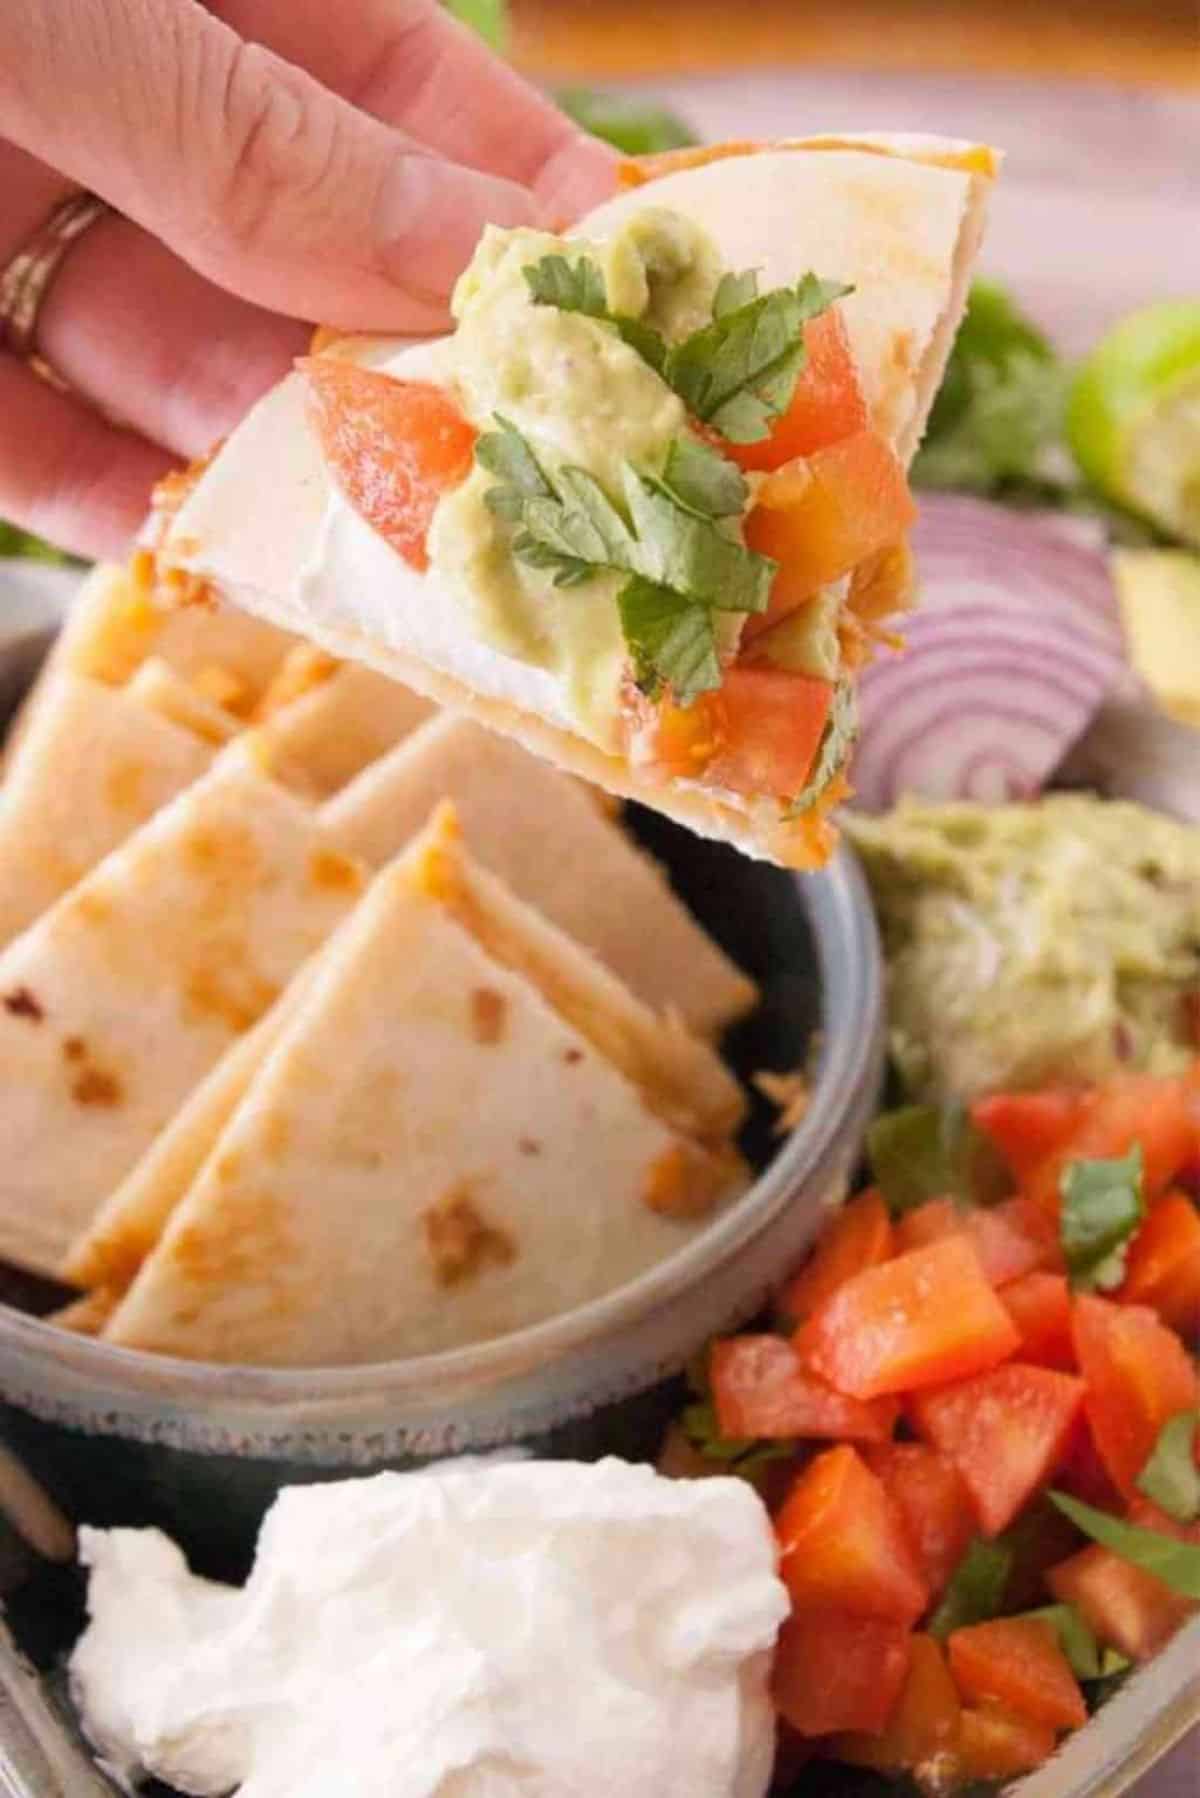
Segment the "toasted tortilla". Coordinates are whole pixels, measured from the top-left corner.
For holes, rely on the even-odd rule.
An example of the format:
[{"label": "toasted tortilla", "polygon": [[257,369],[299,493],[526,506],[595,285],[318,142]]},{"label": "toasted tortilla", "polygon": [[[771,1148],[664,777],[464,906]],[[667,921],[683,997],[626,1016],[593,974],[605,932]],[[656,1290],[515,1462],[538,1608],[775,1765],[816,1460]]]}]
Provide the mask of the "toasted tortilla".
[{"label": "toasted tortilla", "polygon": [[655,1010],[673,1012],[698,1034],[714,1035],[754,1005],[758,989],[717,946],[676,897],[660,869],[595,802],[593,793],[508,740],[454,714],[428,721],[393,752],[365,770],[326,805],[322,816],[331,836],[350,853],[381,867],[403,848],[442,798],[454,802],[473,855],[520,897],[585,948]]},{"label": "toasted tortilla", "polygon": [[[103,1332],[110,1343],[201,1359],[295,1366],[349,1364],[446,1349],[493,1338],[575,1307],[636,1276],[702,1228],[709,1208],[737,1188],[742,1174],[722,1139],[707,1146],[651,1108],[642,1089],[597,1046],[597,1037],[662,1031],[609,976],[471,863],[443,820],[382,873],[334,944],[201,1172]],[[713,1064],[704,1082],[715,1092],[728,1079]],[[551,995],[542,984],[549,959],[558,985]],[[663,1039],[663,1056],[679,1064],[680,1047]],[[586,1028],[567,1012],[593,1006]]]},{"label": "toasted tortilla", "polygon": [[338,665],[328,678],[275,710],[257,732],[258,746],[276,777],[299,785],[316,799],[328,798],[404,740],[432,715],[434,708],[414,691],[368,668],[352,663]]},{"label": "toasted tortilla", "polygon": [[365,870],[330,844],[313,810],[263,776],[235,744],[206,775],[171,802],[0,954],[0,1132],[7,1148],[0,1180],[0,1256],[38,1272],[55,1275],[74,1241],[188,1095],[234,1040],[256,1023],[356,901],[365,883]]},{"label": "toasted tortilla", "polygon": [[[449,707],[461,709],[548,759],[618,795],[636,798],[699,831],[771,859],[802,865],[828,853],[823,839],[786,825],[776,804],[707,792],[680,780],[668,782],[602,749],[576,732],[554,677],[480,643],[450,592],[414,571],[361,520],[354,549],[371,576],[347,588],[309,578],[334,487],[306,415],[306,384],[293,374],[260,403],[206,469],[166,530],[164,564],[199,574],[256,615],[301,633],[338,657],[361,660]],[[579,231],[601,237],[648,202],[693,216],[709,231],[730,268],[758,267],[767,288],[795,281],[812,267],[856,286],[841,306],[873,421],[906,461],[917,445],[964,306],[993,164],[974,147],[939,139],[814,139],[672,171],[607,203],[580,223]],[[428,375],[428,350],[359,339],[336,343],[329,352],[417,379]],[[263,498],[253,510],[241,503],[249,485]]]}]

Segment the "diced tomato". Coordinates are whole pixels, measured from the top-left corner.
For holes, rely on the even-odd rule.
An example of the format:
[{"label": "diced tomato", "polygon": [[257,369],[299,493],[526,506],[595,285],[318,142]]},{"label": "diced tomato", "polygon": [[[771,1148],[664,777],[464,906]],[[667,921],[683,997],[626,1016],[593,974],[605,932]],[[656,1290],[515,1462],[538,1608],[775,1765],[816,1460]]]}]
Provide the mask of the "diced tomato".
[{"label": "diced tomato", "polygon": [[1011,1363],[941,1389],[915,1394],[910,1402],[911,1414],[921,1436],[955,1463],[970,1493],[982,1526],[991,1535],[1003,1530],[1059,1466],[1084,1399],[1083,1381],[1042,1367]]},{"label": "diced tomato", "polygon": [[963,1781],[1004,1781],[1034,1770],[1050,1758],[1056,1748],[1056,1734],[1052,1728],[989,1705],[974,1709],[964,1709],[960,1723],[958,1754],[958,1771]]},{"label": "diced tomato", "polygon": [[1018,1332],[985,1277],[974,1249],[964,1237],[950,1237],[863,1271],[834,1292],[802,1328],[796,1342],[803,1357],[826,1381],[857,1398],[870,1398],[942,1384],[996,1365],[1011,1354],[1018,1344]]},{"label": "diced tomato", "polygon": [[1135,1144],[1140,1144],[1143,1156],[1143,1192],[1148,1203],[1160,1196],[1179,1172],[1197,1154],[1198,1132],[1194,1101],[1185,1078],[1164,1078],[1145,1075],[1127,1075],[1109,1082],[1095,1092],[1071,1135],[1025,1179],[1025,1191],[1053,1213],[1058,1211],[1061,1176],[1066,1165],[1073,1160],[1117,1158],[1126,1155]]},{"label": "diced tomato", "polygon": [[852,1447],[844,1444],[818,1455],[800,1476],[774,1521],[781,1552],[781,1576],[797,1609],[828,1606],[911,1625],[926,1607],[929,1597],[899,1511],[880,1482]]},{"label": "diced tomato", "polygon": [[897,1252],[906,1253],[952,1236],[965,1235],[964,1212],[953,1197],[943,1196],[928,1200],[905,1213],[897,1223],[895,1232]]},{"label": "diced tomato", "polygon": [[[1046,1578],[1050,1591],[1058,1601],[1075,1605],[1100,1642],[1139,1662],[1150,1658],[1199,1607],[1175,1593],[1160,1580],[1095,1543],[1051,1569]],[[1175,1533],[1170,1519],[1155,1518],[1152,1526],[1148,1510],[1133,1507],[1129,1519],[1143,1527],[1167,1527],[1164,1533]]]},{"label": "diced tomato", "polygon": [[1097,1449],[1090,1422],[1084,1410],[1078,1417],[1055,1480],[1062,1489],[1088,1503],[1103,1509],[1120,1509],[1123,1501]]},{"label": "diced tomato", "polygon": [[771,471],[796,458],[806,456],[867,428],[868,416],[843,318],[836,304],[803,326],[806,357],[789,408],[774,424],[768,438],[751,444],[722,443],[723,452],[746,471]]},{"label": "diced tomato", "polygon": [[961,1475],[948,1457],[920,1442],[894,1442],[863,1449],[863,1458],[895,1503],[903,1521],[932,1600],[941,1595],[975,1532],[976,1520],[971,1498]]},{"label": "diced tomato", "polygon": [[1196,1370],[1180,1339],[1149,1308],[1116,1304],[1089,1294],[1079,1294],[1074,1303],[1073,1336],[1078,1366],[1087,1386],[1085,1408],[1099,1454],[1116,1486],[1127,1498],[1135,1495],[1137,1478],[1154,1447],[1163,1425],[1173,1416],[1196,1405],[1198,1393]]},{"label": "diced tomato", "polygon": [[1001,1300],[1020,1333],[1021,1340],[1017,1355],[1022,1362],[1068,1371],[1075,1369],[1070,1288],[1064,1275],[1037,1270],[1006,1283],[1000,1293]]},{"label": "diced tomato", "polygon": [[806,1369],[792,1343],[779,1336],[746,1334],[715,1342],[711,1350],[709,1368],[713,1398],[722,1435],[732,1438],[816,1438],[881,1443],[890,1439],[898,1416],[898,1402],[886,1399],[864,1402],[839,1393]]},{"label": "diced tomato", "polygon": [[893,1252],[893,1225],[879,1190],[870,1188],[842,1205],[831,1218],[804,1266],[789,1282],[780,1296],[780,1305],[785,1314],[799,1322],[812,1313],[850,1277],[889,1258]]},{"label": "diced tomato", "polygon": [[909,1667],[911,1636],[906,1626],[880,1617],[865,1617],[836,1607],[800,1610],[783,1623],[776,1647],[772,1687],[776,1706],[787,1723],[805,1738],[841,1731],[877,1732],[883,1729],[901,1694]]},{"label": "diced tomato", "polygon": [[826,1745],[828,1754],[842,1761],[891,1773],[910,1772],[921,1782],[924,1774],[930,1785],[944,1784],[957,1753],[962,1705],[940,1644],[929,1635],[917,1634],[911,1639],[909,1671],[898,1700],[882,1730],[877,1734],[838,1735]]},{"label": "diced tomato", "polygon": [[298,361],[309,387],[309,410],[326,457],[352,506],[413,567],[423,571],[428,565],[426,542],[433,512],[442,495],[462,482],[470,470],[477,433],[444,390],[428,382],[403,381],[333,357],[308,357]]},{"label": "diced tomato", "polygon": [[1087,1719],[1087,1708],[1077,1680],[1059,1642],[1054,1626],[1043,1619],[1003,1618],[955,1630],[946,1642],[950,1666],[958,1690],[967,1704],[995,1703],[1015,1714],[1054,1729],[1079,1728]]},{"label": "diced tomato", "polygon": [[765,478],[744,526],[748,546],[775,559],[781,564],[771,594],[771,614],[782,617],[822,586],[848,573],[866,558],[902,539],[916,515],[905,473],[887,442],[872,429],[866,429],[788,464]]},{"label": "diced tomato", "polygon": [[1073,1135],[1093,1096],[1082,1088],[1051,1088],[1036,1092],[1000,1093],[975,1102],[970,1109],[973,1122],[996,1145],[1018,1182],[1022,1182]]},{"label": "diced tomato", "polygon": [[666,699],[649,712],[635,709],[630,744],[631,758],[645,766],[745,795],[789,797],[799,793],[808,780],[830,712],[833,690],[829,682],[777,669],[747,666],[726,668],[718,691],[702,694],[686,708]]},{"label": "diced tomato", "polygon": [[896,1240],[900,1250],[909,1250],[952,1235],[965,1235],[972,1241],[989,1282],[997,1288],[1037,1268],[1056,1265],[1062,1260],[1055,1225],[1035,1202],[1019,1197],[988,1207],[962,1207],[949,1197],[930,1199],[904,1216],[897,1227]]},{"label": "diced tomato", "polygon": [[1125,1281],[1115,1297],[1121,1302],[1147,1304],[1171,1327],[1186,1337],[1200,1327],[1200,1213],[1185,1193],[1170,1192],[1153,1206],[1128,1248]]}]

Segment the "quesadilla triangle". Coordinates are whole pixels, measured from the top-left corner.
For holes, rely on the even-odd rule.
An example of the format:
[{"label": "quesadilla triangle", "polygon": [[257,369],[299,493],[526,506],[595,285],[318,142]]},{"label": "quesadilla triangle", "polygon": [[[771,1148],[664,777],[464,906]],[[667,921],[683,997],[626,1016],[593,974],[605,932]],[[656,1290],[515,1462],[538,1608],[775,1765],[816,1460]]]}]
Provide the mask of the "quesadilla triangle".
[{"label": "quesadilla triangle", "polygon": [[0,1132],[6,1151],[0,1178],[0,1256],[33,1271],[55,1276],[75,1240],[193,1089],[237,1038],[254,1025],[353,906],[366,883],[366,870],[330,843],[315,810],[262,775],[241,749],[241,739],[225,751],[211,770],[177,797],[0,953]]},{"label": "quesadilla triangle", "polygon": [[109,1342],[195,1358],[279,1365],[339,1365],[449,1349],[502,1335],[580,1305],[634,1277],[687,1241],[746,1177],[729,1140],[743,1109],[738,1087],[711,1049],[665,1026],[592,959],[470,860],[448,808],[381,874],[329,948],[209,1159],[103,1331]]},{"label": "quesadilla triangle", "polygon": [[663,873],[598,802],[594,791],[469,719],[446,713],[430,720],[330,799],[321,816],[329,835],[343,850],[380,868],[403,849],[443,797],[454,803],[472,854],[514,892],[591,953],[656,1011],[673,1013],[698,1034],[712,1037],[754,1006],[758,989],[698,924],[671,889]]},{"label": "quesadilla triangle", "polygon": [[711,152],[700,166],[671,167],[603,205],[566,235],[489,229],[454,294],[455,333],[434,344],[330,337],[254,410],[165,517],[159,549],[159,578],[176,586],[200,576],[226,598],[342,657],[358,658],[505,733],[564,768],[756,855],[803,868],[826,859],[855,730],[854,678],[911,585],[905,539],[914,514],[906,478],[962,312],[996,160],[988,150],[943,139],[872,137]]}]

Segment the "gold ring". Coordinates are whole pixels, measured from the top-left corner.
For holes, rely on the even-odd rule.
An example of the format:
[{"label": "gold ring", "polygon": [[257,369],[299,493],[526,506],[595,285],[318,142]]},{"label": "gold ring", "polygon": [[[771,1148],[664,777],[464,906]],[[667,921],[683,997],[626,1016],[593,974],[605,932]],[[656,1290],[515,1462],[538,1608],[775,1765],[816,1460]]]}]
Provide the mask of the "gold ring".
[{"label": "gold ring", "polygon": [[87,229],[112,211],[105,201],[88,192],[79,191],[66,197],[58,204],[35,233],[0,272],[0,349],[6,348],[25,360],[34,355],[38,315],[56,274],[69,248]]}]

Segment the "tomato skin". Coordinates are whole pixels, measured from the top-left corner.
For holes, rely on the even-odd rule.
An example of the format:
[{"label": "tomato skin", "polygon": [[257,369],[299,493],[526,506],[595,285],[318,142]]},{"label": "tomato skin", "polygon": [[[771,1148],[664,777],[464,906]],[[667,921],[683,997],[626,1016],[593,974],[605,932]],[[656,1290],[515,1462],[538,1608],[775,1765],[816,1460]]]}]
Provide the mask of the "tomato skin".
[{"label": "tomato skin", "polygon": [[1035,1092],[999,1093],[977,1101],[969,1108],[973,1123],[993,1142],[1019,1183],[1031,1176],[1047,1157],[1063,1146],[1077,1128],[1092,1096],[1083,1089],[1053,1088]]},{"label": "tomato skin", "polygon": [[352,506],[415,569],[425,571],[429,561],[426,542],[433,513],[443,494],[460,484],[470,471],[477,433],[444,390],[428,382],[406,382],[332,357],[302,357],[296,365],[308,381],[310,415],[326,457]]},{"label": "tomato skin", "polygon": [[836,304],[803,326],[806,357],[788,411],[776,420],[768,437],[755,443],[739,444],[722,440],[722,451],[745,471],[771,471],[796,458],[807,456],[866,428],[869,420],[843,318]]},{"label": "tomato skin", "polygon": [[1034,1770],[1050,1758],[1056,1748],[1056,1733],[1051,1727],[1008,1713],[995,1705],[964,1709],[960,1723],[958,1753],[958,1772],[963,1782],[1007,1780]]},{"label": "tomato skin", "polygon": [[1077,1680],[1060,1645],[1053,1625],[1043,1619],[1002,1618],[954,1631],[946,1641],[950,1668],[959,1691],[966,1703],[994,1703],[1030,1721],[1055,1729],[1077,1728],[1087,1721],[1087,1708]]},{"label": "tomato skin", "polygon": [[1115,1296],[1120,1303],[1146,1304],[1156,1311],[1164,1323],[1186,1337],[1200,1329],[1200,1213],[1185,1193],[1171,1191],[1153,1206],[1128,1248],[1125,1280]]},{"label": "tomato skin", "polygon": [[1148,1204],[1160,1196],[1182,1168],[1195,1159],[1200,1142],[1195,1106],[1186,1078],[1164,1078],[1147,1075],[1125,1075],[1092,1092],[1070,1136],[1024,1179],[1024,1191],[1054,1215],[1058,1214],[1061,1176],[1067,1164],[1078,1159],[1116,1158],[1127,1154],[1135,1144],[1140,1145],[1143,1158],[1143,1192]]},{"label": "tomato skin", "polygon": [[890,1438],[899,1413],[898,1403],[886,1399],[865,1403],[839,1393],[808,1372],[792,1344],[778,1335],[742,1335],[714,1342],[710,1355],[709,1370],[714,1403],[722,1434],[730,1438],[822,1438],[881,1443]]},{"label": "tomato skin", "polygon": [[852,571],[860,562],[902,539],[916,516],[905,473],[885,439],[869,428],[785,465],[765,478],[744,526],[747,546],[780,562],[772,590],[769,613],[779,619],[825,585]]},{"label": "tomato skin", "polygon": [[863,1459],[883,1485],[899,1511],[932,1600],[943,1592],[977,1528],[976,1519],[968,1489],[951,1459],[924,1443],[906,1441],[864,1447]]},{"label": "tomato skin", "polygon": [[1082,1380],[1047,1369],[1014,1362],[944,1388],[914,1395],[909,1407],[919,1435],[953,1461],[969,1490],[983,1529],[993,1535],[1003,1530],[1059,1466],[1085,1398]]},{"label": "tomato skin", "polygon": [[905,1215],[896,1228],[897,1246],[902,1252],[959,1234],[971,1240],[989,1283],[998,1288],[1036,1269],[1062,1265],[1055,1224],[1035,1202],[1019,1197],[990,1206],[963,1208],[952,1197],[930,1199]]},{"label": "tomato skin", "polygon": [[831,1607],[910,1626],[928,1605],[928,1593],[898,1511],[882,1485],[851,1446],[843,1444],[819,1454],[800,1475],[776,1517],[775,1530],[781,1553],[780,1573],[797,1610]]},{"label": "tomato skin", "polygon": [[952,1236],[860,1272],[827,1300],[800,1330],[796,1343],[803,1357],[818,1374],[840,1390],[863,1399],[940,1385],[996,1365],[1014,1352],[1019,1339],[1015,1327],[987,1281],[973,1248],[964,1236]]},{"label": "tomato skin", "polygon": [[776,1647],[772,1683],[773,1698],[784,1720],[804,1737],[816,1737],[839,1731],[877,1732],[883,1729],[898,1701],[908,1672],[911,1636],[906,1626],[883,1618],[858,1615],[835,1606],[800,1610],[783,1623]]},{"label": "tomato skin", "polygon": [[1198,1404],[1197,1372],[1180,1339],[1149,1308],[1117,1304],[1084,1292],[1074,1299],[1073,1338],[1079,1368],[1087,1385],[1085,1409],[1099,1455],[1118,1490],[1128,1499],[1136,1495],[1136,1481],[1168,1419]]},{"label": "tomato skin", "polygon": [[894,1251],[894,1230],[880,1191],[871,1187],[842,1205],[827,1224],[808,1260],[783,1289],[778,1303],[785,1314],[799,1322],[811,1314],[848,1279],[864,1269],[887,1261]]},{"label": "tomato skin", "polygon": [[1072,1372],[1076,1366],[1072,1333],[1072,1307],[1070,1290],[1065,1276],[1036,1269],[1002,1286],[1001,1300],[1020,1333],[1021,1340],[1017,1355],[1021,1362]]},{"label": "tomato skin", "polygon": [[909,1672],[896,1704],[879,1734],[839,1734],[827,1745],[829,1753],[842,1761],[891,1773],[911,1772],[920,1784],[924,1773],[932,1787],[943,1786],[957,1754],[962,1706],[941,1645],[931,1636],[918,1633],[911,1639]]},{"label": "tomato skin", "polygon": [[833,685],[819,679],[765,667],[727,667],[719,690],[701,695],[686,708],[667,698],[649,711],[636,709],[629,732],[631,760],[671,776],[691,779],[749,797],[772,796],[787,798],[798,794],[808,781],[829,716],[833,697]]}]

